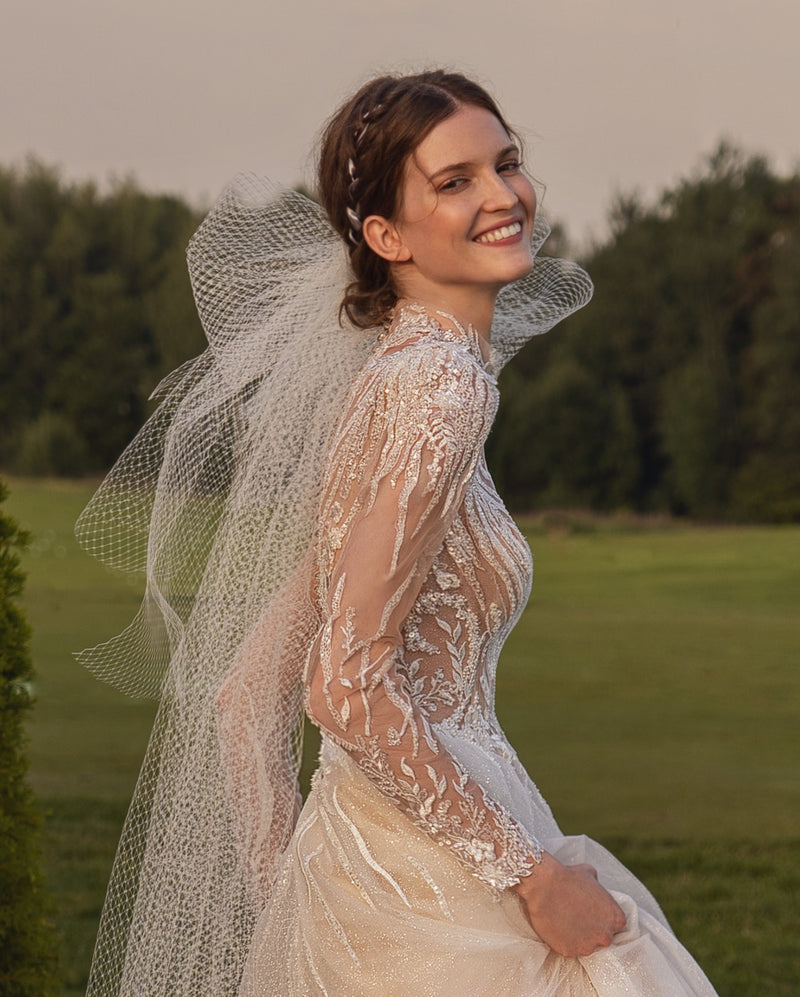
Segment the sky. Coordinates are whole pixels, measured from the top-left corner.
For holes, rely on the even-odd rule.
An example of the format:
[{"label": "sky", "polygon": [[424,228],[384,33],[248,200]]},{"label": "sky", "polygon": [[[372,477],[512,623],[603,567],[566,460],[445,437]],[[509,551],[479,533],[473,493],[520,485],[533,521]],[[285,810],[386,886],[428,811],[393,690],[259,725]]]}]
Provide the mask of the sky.
[{"label": "sky", "polygon": [[682,177],[691,176],[723,137],[769,158],[774,168],[789,172],[800,165],[800,57],[800,2],[792,0],[443,0],[4,0],[0,44],[0,165],[21,165],[28,153],[61,168],[65,178],[107,180],[133,175],[146,190],[180,193],[199,206],[208,205],[236,171],[253,170],[289,184],[312,179],[314,145],[322,123],[342,100],[373,74],[444,66],[464,71],[489,87],[526,141],[526,165],[546,186],[545,208],[577,242],[601,237],[614,194],[637,191],[649,199]]}]

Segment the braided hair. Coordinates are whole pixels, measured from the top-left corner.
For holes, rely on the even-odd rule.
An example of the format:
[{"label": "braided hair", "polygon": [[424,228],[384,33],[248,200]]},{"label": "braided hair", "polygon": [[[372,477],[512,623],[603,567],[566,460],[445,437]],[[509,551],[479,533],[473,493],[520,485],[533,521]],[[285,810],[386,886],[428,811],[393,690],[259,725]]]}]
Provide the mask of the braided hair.
[{"label": "braided hair", "polygon": [[391,219],[396,218],[407,159],[434,128],[464,105],[482,107],[494,115],[510,135],[514,135],[492,97],[478,84],[457,73],[435,70],[404,76],[382,76],[368,82],[335,113],[326,126],[322,136],[318,172],[318,193],[330,220],[347,245],[355,279],[347,288],[340,308],[355,326],[365,328],[385,323],[398,297],[389,262],[372,251],[361,235],[362,220],[372,214]]}]

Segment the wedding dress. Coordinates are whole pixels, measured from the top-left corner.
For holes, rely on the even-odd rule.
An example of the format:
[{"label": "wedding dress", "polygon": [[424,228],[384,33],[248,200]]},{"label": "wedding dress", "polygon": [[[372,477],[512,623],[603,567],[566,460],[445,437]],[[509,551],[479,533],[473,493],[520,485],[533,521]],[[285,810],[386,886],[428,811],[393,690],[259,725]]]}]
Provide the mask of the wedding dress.
[{"label": "wedding dress", "polygon": [[[705,976],[669,929],[657,903],[635,877],[598,844],[585,837],[565,837],[504,735],[494,713],[495,672],[501,647],[525,606],[533,576],[530,550],[495,491],[482,452],[497,406],[497,384],[475,334],[450,318],[407,306],[367,364],[350,394],[328,463],[310,582],[319,617],[306,667],[306,710],[323,733],[320,763],[267,905],[255,929],[239,997],[401,995],[531,997],[580,995],[662,997],[714,994]],[[627,925],[611,946],[583,959],[559,957],[536,937],[511,886],[532,870],[542,847],[567,863],[590,862],[626,913]]]},{"label": "wedding dress", "polygon": [[[317,203],[247,173],[229,185],[189,244],[189,273],[209,349],[168,376],[156,391],[161,403],[114,467],[78,521],[76,531],[85,548],[115,569],[145,573],[143,606],[126,630],[79,656],[94,673],[129,694],[156,696],[160,706],[112,871],[87,992],[92,997],[356,997],[360,995],[682,997],[714,994],[702,972],[673,936],[652,897],[613,857],[588,838],[565,838],[505,737],[494,715],[494,679],[500,648],[525,605],[531,581],[531,553],[494,489],[482,453],[497,405],[496,373],[531,336],[545,332],[591,297],[591,282],[579,265],[538,257],[531,275],[502,290],[494,313],[492,356],[485,359],[474,331],[417,306],[402,308],[388,334],[340,324],[341,291],[352,278],[347,253]],[[510,885],[535,868],[542,847],[564,862],[590,862],[626,912],[628,925],[609,948],[583,959],[561,959],[536,938]],[[320,766],[302,811],[297,782],[304,697],[307,714],[323,730]],[[537,215],[532,248],[538,251],[549,229]]]}]

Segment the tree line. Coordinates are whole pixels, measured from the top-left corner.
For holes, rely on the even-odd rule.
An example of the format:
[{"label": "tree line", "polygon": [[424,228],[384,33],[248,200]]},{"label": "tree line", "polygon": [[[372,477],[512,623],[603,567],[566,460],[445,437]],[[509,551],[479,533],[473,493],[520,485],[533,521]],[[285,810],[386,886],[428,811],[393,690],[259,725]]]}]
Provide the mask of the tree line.
[{"label": "tree line", "polygon": [[107,469],[147,416],[149,393],[164,373],[203,349],[204,340],[186,275],[185,247],[200,218],[181,198],[147,194],[130,181],[119,182],[103,194],[94,183],[64,183],[57,170],[31,160],[22,170],[0,168],[0,466],[21,473],[77,476]]},{"label": "tree line", "polygon": [[649,206],[636,196],[620,196],[612,207],[609,238],[586,253],[583,260],[596,285],[593,301],[546,337],[530,343],[504,378],[504,403],[489,450],[495,475],[512,506],[525,509],[566,506],[660,512],[710,519],[749,521],[799,521],[800,513],[800,176],[778,177],[765,159],[722,144],[693,176],[666,190]]},{"label": "tree line", "polygon": [[[636,195],[619,196],[610,211],[610,234],[581,255],[597,286],[593,302],[547,336],[532,341],[502,376],[502,406],[486,451],[500,489],[514,510],[568,507],[656,512],[724,520],[800,521],[800,175],[779,176],[766,159],[722,144],[695,172],[648,203]],[[80,475],[106,469],[148,414],[148,394],[163,374],[204,348],[186,274],[184,248],[200,216],[181,198],[146,193],[129,180],[102,192],[92,183],[66,183],[54,169],[31,161],[22,169],[0,168],[0,466],[19,473]],[[563,234],[554,251],[565,250]]]}]

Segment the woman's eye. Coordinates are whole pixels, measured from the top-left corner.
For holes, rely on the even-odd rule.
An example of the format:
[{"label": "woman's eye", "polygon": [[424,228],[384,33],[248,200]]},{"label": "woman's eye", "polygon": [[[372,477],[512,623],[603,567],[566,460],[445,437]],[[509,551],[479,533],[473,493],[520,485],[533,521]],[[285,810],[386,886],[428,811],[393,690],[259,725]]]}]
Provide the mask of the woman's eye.
[{"label": "woman's eye", "polygon": [[466,178],[462,177],[457,177],[446,181],[439,189],[442,191],[451,191],[459,189],[468,182]]},{"label": "woman's eye", "polygon": [[522,163],[518,160],[510,160],[501,164],[498,168],[498,172],[509,173],[515,173],[520,171]]}]

